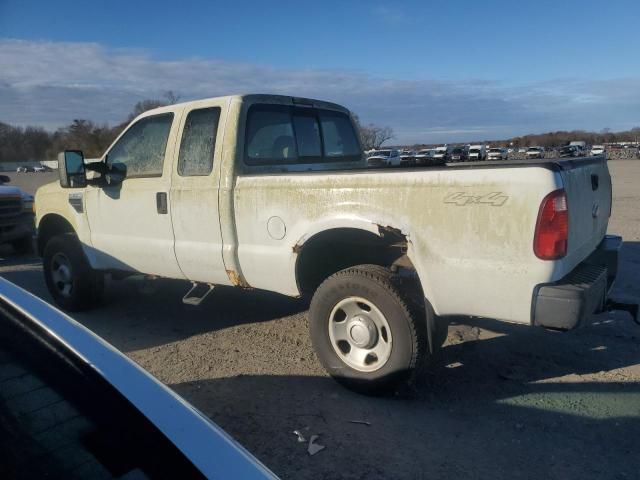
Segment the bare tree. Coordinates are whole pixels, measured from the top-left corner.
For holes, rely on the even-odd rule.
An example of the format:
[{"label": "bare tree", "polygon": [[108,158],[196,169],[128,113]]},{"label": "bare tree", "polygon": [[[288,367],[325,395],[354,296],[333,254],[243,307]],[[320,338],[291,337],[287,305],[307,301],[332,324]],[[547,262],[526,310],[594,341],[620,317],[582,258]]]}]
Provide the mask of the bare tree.
[{"label": "bare tree", "polygon": [[170,90],[163,94],[161,99],[148,99],[140,101],[135,104],[133,109],[129,116],[128,115],[127,123],[129,122],[139,115],[149,110],[163,106],[174,104],[178,102],[181,97]]},{"label": "bare tree", "polygon": [[354,114],[353,117],[357,126],[361,140],[362,145],[365,150],[376,149],[380,148],[383,143],[395,137],[394,133],[391,127],[385,126],[383,127],[372,124],[364,125],[361,124],[358,116]]}]

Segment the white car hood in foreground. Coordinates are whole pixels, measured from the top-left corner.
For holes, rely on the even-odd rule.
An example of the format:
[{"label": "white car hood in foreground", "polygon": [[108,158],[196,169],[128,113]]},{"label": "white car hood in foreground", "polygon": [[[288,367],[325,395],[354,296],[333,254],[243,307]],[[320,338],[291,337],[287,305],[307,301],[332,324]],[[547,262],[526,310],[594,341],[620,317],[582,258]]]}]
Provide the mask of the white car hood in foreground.
[{"label": "white car hood in foreground", "polygon": [[129,401],[166,436],[193,464],[206,478],[235,479],[271,479],[278,478],[232,438],[195,408],[108,343],[68,316],[47,303],[4,279],[0,278],[0,298],[28,317],[33,323],[46,331],[109,383]]}]

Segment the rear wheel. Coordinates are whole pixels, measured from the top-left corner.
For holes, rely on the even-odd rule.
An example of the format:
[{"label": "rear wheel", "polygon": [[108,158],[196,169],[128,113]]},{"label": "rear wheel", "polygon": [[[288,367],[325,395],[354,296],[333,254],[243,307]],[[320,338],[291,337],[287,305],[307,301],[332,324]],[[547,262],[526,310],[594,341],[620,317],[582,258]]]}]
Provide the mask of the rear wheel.
[{"label": "rear wheel", "polygon": [[82,250],[80,242],[74,234],[63,234],[51,238],[45,246],[43,258],[43,266],[46,284],[50,293],[58,305],[65,310],[72,311],[81,311],[92,307],[99,302],[104,286],[103,275],[99,272],[92,270]]},{"label": "rear wheel", "polygon": [[312,300],[309,313],[311,336],[315,351],[320,361],[331,376],[346,387],[362,393],[380,393],[391,391],[410,378],[418,365],[424,362],[429,355],[426,326],[422,313],[411,308],[411,302],[402,293],[398,283],[389,269],[374,265],[361,265],[343,270],[331,276],[320,285]]}]

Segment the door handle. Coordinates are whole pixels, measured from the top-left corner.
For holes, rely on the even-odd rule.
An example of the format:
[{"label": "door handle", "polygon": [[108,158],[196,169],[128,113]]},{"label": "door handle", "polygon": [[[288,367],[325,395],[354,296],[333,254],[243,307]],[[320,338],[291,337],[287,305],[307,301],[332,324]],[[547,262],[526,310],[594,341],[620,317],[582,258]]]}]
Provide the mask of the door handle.
[{"label": "door handle", "polygon": [[596,174],[591,174],[591,182],[592,190],[594,191],[598,189],[599,185],[599,176]]},{"label": "door handle", "polygon": [[168,212],[167,193],[165,192],[157,192],[156,195],[156,199],[157,213],[160,214],[167,214]]}]

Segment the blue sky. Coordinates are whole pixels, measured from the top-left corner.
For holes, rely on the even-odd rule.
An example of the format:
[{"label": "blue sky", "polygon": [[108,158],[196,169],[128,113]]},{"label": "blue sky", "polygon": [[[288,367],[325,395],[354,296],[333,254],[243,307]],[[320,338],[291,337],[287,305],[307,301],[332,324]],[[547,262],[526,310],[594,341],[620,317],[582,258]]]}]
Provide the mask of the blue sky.
[{"label": "blue sky", "polygon": [[392,126],[398,143],[429,142],[492,138],[559,129],[624,129],[640,125],[639,1],[432,1],[412,2],[318,1],[175,2],[145,1],[43,2],[0,0],[0,121],[19,124],[39,124],[51,129],[81,117],[113,123],[125,118],[134,102],[173,89],[184,99],[258,91],[312,96],[345,104],[367,122]]}]

